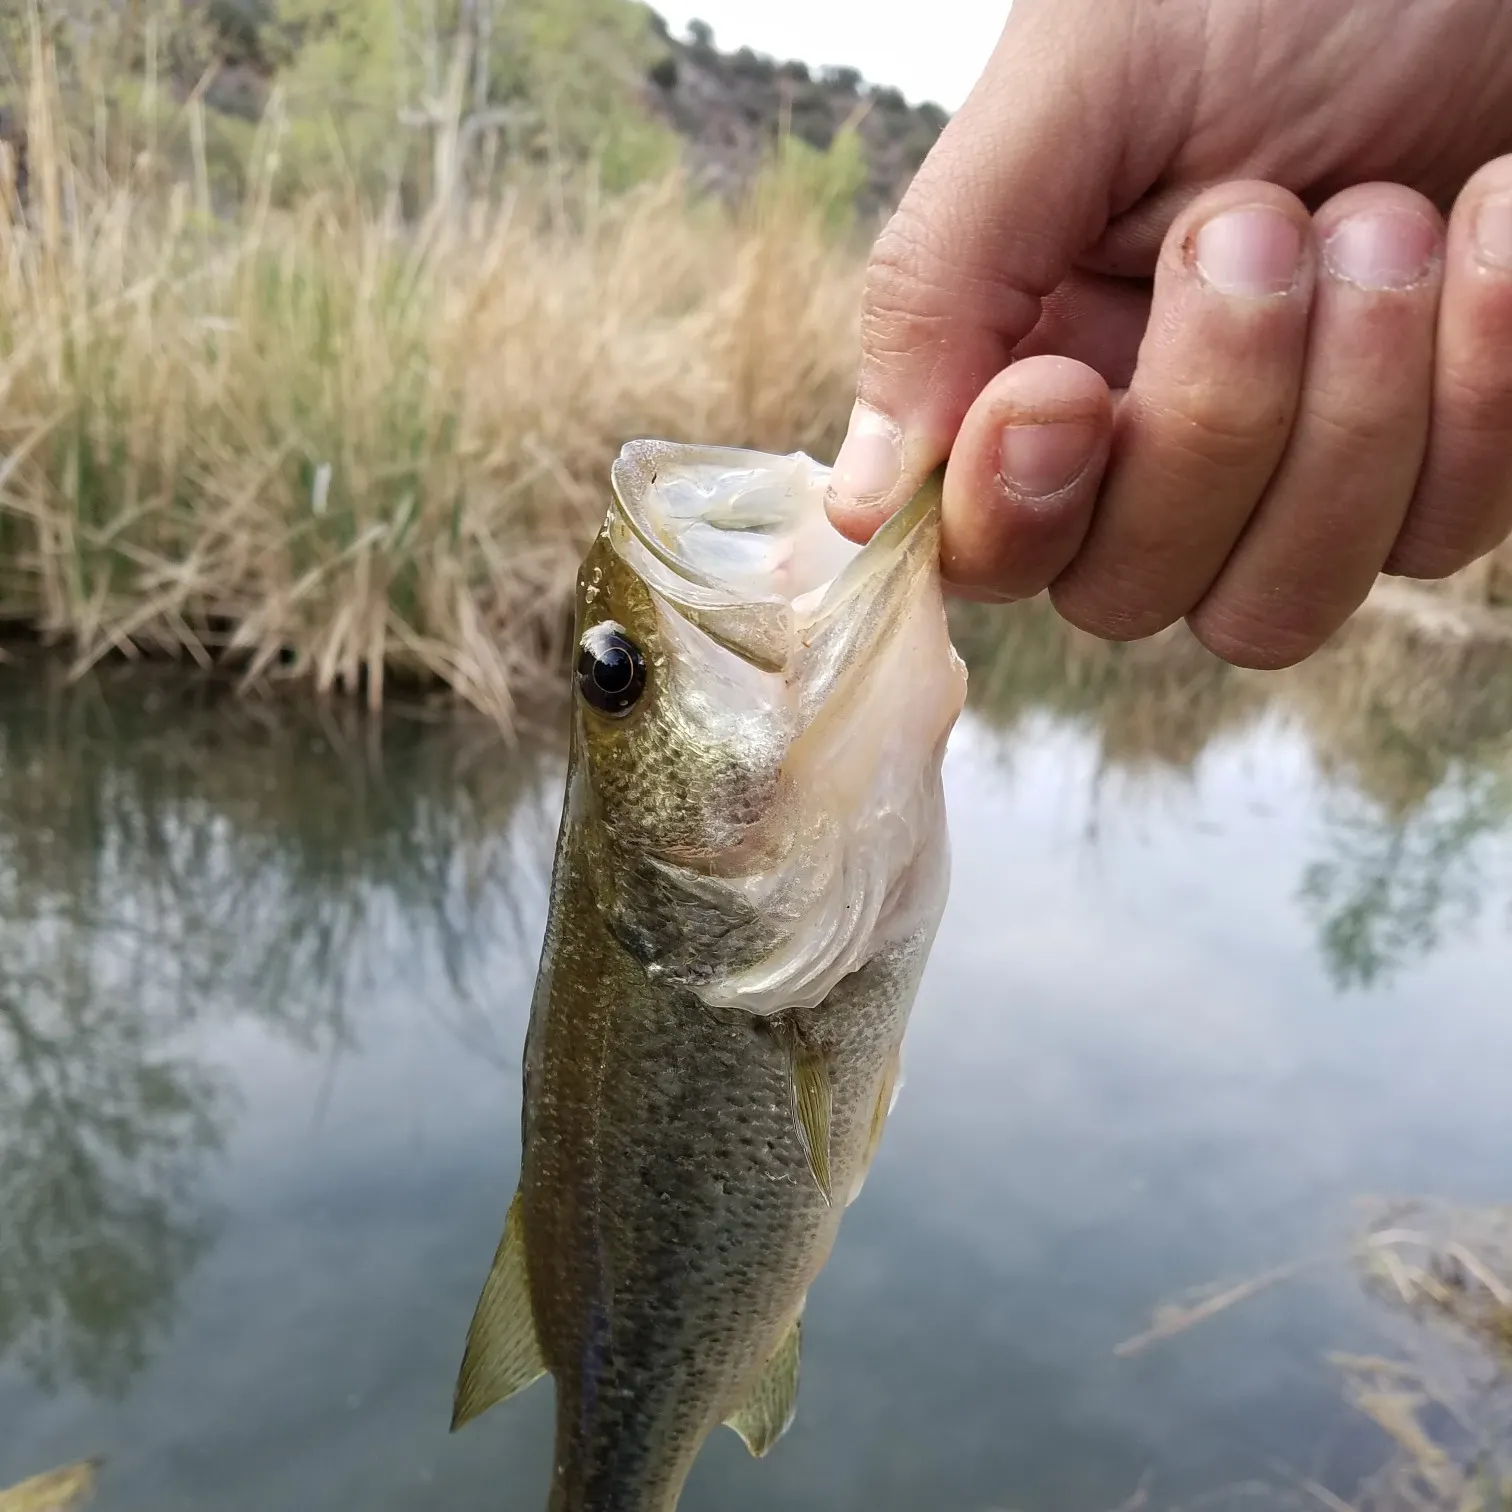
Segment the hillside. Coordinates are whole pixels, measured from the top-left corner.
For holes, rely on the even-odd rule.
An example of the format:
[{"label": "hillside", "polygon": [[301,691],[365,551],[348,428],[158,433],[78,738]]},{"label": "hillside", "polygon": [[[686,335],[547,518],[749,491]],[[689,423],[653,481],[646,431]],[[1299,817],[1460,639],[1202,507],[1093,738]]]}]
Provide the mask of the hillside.
[{"label": "hillside", "polygon": [[859,196],[862,213],[882,211],[895,204],[945,124],[948,115],[935,104],[910,105],[896,88],[866,83],[854,69],[829,69],[813,72],[801,61],[779,61],[744,48],[730,54],[719,49],[706,29],[695,24],[686,42],[672,37],[654,14],[651,23],[665,50],[648,69],[647,107],[685,142],[686,158],[700,182],[724,194],[734,193],[748,184],[764,152],[782,125],[818,151],[828,151],[845,125],[854,124],[864,153],[865,181]]},{"label": "hillside", "polygon": [[[673,36],[659,14],[634,0],[154,0],[99,11],[96,0],[41,0],[44,23],[56,44],[61,84],[77,105],[70,113],[93,132],[101,83],[124,120],[140,122],[152,78],[164,84],[158,106],[173,111],[193,96],[209,107],[205,148],[218,197],[227,204],[245,187],[243,168],[255,130],[275,101],[287,136],[280,153],[286,190],[298,195],[336,173],[375,191],[399,182],[414,204],[429,198],[439,138],[455,132],[460,172],[475,183],[514,161],[596,161],[609,188],[657,177],[680,158],[698,186],[733,201],[745,190],[781,133],[831,158],[830,188],[841,181],[865,217],[894,205],[948,119],[936,104],[911,105],[896,90],[841,67],[812,71],[803,63],[719,48],[707,26],[694,22],[687,37]],[[28,42],[25,14],[0,0],[0,108],[24,109],[24,89],[3,85],[26,77]]]}]

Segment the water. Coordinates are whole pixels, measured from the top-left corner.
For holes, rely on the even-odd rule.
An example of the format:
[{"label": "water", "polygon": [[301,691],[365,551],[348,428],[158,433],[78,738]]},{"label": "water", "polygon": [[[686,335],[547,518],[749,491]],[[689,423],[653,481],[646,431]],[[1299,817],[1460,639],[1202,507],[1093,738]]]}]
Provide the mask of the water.
[{"label": "water", "polygon": [[[1305,1474],[1348,1495],[1388,1443],[1344,1398],[1331,1352],[1402,1349],[1409,1325],[1370,1295],[1350,1254],[1364,1194],[1433,1194],[1471,1204],[1506,1200],[1512,1132],[1512,661],[1491,650],[1424,647],[1388,622],[1293,677],[1229,674],[1183,643],[1121,650],[1087,646],[1034,610],[965,625],[975,700],[947,761],[956,858],[953,893],[908,1039],[907,1082],[873,1174],[810,1301],[799,1421],[770,1459],[754,1464],[730,1433],[709,1442],[683,1501],[687,1510],[1108,1512],[1145,1484],[1153,1507]],[[544,1383],[453,1438],[445,1430],[460,1345],[516,1174],[519,1065],[562,773],[554,748],[503,753],[477,725],[409,717],[378,730],[347,719],[225,703],[175,682],[113,673],[71,692],[40,671],[0,668],[0,1483],[98,1453],[103,1512],[541,1511],[552,1395]],[[1299,1260],[1301,1272],[1173,1338],[1119,1356],[1162,1301]]]}]

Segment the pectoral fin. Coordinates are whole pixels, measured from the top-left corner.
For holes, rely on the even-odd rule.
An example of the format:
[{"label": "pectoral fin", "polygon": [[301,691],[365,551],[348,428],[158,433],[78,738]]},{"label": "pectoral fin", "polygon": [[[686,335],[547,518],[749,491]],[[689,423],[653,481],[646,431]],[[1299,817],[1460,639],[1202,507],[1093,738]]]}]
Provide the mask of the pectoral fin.
[{"label": "pectoral fin", "polygon": [[814,1178],[827,1203],[831,1201],[830,1142],[833,1101],[833,1092],[828,1068],[821,1052],[794,1036],[792,1043],[792,1088],[794,1116],[800,1140]]},{"label": "pectoral fin", "polygon": [[517,1192],[510,1206],[504,1231],[471,1323],[454,1396],[452,1431],[537,1380],[547,1369],[538,1341],[527,1282],[520,1196]]},{"label": "pectoral fin", "polygon": [[795,1417],[801,1342],[801,1320],[796,1318],[758,1378],[745,1403],[725,1421],[739,1435],[752,1455],[759,1458],[766,1454],[784,1433]]}]

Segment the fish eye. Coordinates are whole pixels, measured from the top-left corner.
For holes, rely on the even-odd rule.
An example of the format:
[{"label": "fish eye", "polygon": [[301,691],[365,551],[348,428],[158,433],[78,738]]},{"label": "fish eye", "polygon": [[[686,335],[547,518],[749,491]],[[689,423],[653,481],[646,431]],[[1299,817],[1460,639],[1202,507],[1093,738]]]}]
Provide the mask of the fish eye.
[{"label": "fish eye", "polygon": [[617,624],[606,620],[590,628],[582,637],[577,665],[578,688],[587,703],[601,713],[615,717],[623,716],[632,708],[643,692],[646,678],[645,662],[641,652]]}]

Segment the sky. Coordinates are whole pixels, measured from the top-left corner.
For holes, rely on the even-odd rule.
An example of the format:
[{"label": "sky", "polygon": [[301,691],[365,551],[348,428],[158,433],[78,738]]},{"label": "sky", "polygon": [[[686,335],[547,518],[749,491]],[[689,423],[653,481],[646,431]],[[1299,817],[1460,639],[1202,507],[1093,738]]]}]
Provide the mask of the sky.
[{"label": "sky", "polygon": [[650,0],[677,35],[683,35],[688,21],[697,16],[713,28],[716,45],[727,51],[746,45],[780,59],[795,58],[815,66],[833,64],[857,67],[869,82],[897,87],[915,104],[929,99],[952,111],[959,107],[985,63],[1006,18],[1010,0],[806,0],[694,0],[690,3]]}]

